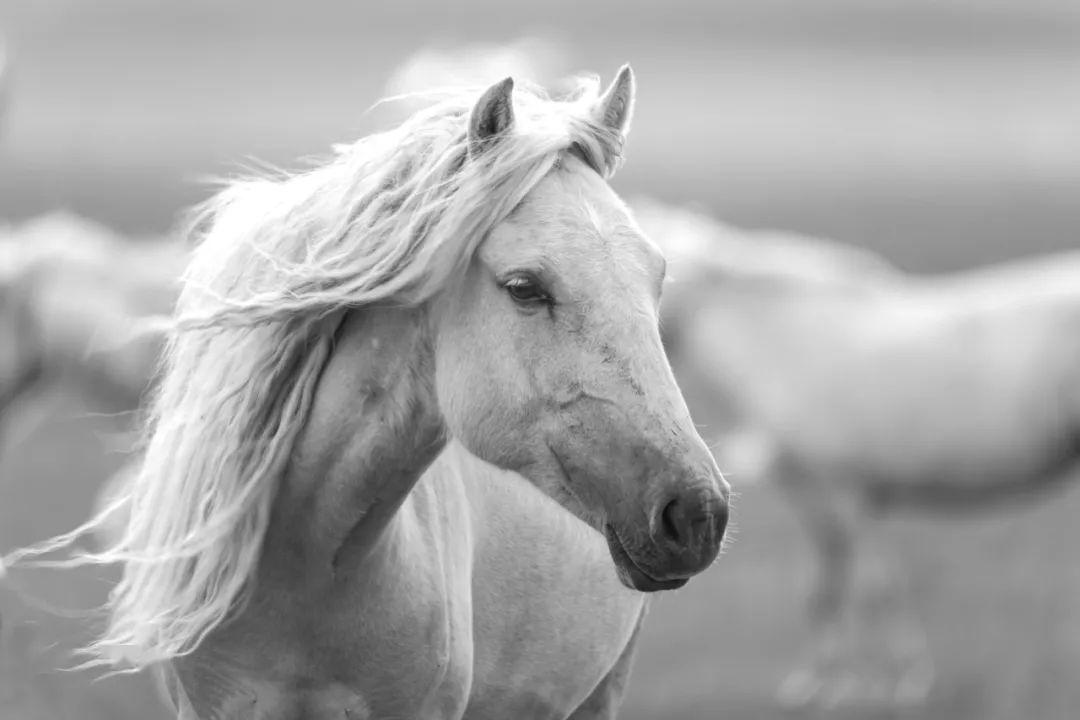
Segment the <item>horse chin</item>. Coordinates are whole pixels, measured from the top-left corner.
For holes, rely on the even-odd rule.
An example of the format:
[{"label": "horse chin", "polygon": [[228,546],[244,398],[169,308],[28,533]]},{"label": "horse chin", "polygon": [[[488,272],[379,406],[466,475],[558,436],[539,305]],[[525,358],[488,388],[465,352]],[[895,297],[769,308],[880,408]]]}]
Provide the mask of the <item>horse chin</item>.
[{"label": "horse chin", "polygon": [[628,588],[642,592],[654,592],[677,589],[683,587],[690,578],[656,579],[640,567],[629,554],[612,526],[609,524],[604,526],[604,532],[619,580]]}]

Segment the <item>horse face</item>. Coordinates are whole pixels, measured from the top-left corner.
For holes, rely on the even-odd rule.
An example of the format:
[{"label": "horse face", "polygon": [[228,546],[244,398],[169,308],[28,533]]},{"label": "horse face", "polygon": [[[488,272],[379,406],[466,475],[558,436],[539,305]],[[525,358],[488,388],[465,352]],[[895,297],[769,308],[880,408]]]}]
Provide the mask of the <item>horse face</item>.
[{"label": "horse face", "polygon": [[709,565],[718,553],[727,518],[727,485],[694,427],[663,350],[658,330],[658,305],[665,264],[660,253],[643,235],[604,179],[569,152],[504,223],[495,228],[479,249],[462,284],[436,303],[436,371],[439,401],[449,430],[479,457],[522,474],[606,536],[622,582],[641,591],[675,588]]}]

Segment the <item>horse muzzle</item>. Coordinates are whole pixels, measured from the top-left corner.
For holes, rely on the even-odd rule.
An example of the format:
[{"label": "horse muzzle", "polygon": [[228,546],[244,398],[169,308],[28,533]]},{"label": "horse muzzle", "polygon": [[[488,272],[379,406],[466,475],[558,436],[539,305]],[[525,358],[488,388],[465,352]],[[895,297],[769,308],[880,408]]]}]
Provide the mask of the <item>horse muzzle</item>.
[{"label": "horse muzzle", "polygon": [[708,568],[719,554],[728,521],[729,510],[727,494],[711,487],[682,492],[662,503],[652,522],[648,541],[637,546],[628,545],[613,524],[604,525],[604,533],[620,579],[627,587],[644,592],[679,589],[693,576]]}]

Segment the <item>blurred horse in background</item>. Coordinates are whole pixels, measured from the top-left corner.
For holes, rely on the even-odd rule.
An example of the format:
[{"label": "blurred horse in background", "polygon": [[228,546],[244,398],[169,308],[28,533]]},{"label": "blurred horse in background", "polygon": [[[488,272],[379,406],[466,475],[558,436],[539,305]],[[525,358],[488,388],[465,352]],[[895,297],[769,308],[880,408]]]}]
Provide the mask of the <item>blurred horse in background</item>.
[{"label": "blurred horse in background", "polygon": [[873,518],[899,510],[960,512],[1033,499],[1080,474],[1080,251],[1030,259],[939,277],[906,275],[869,251],[824,240],[784,233],[741,231],[693,212],[643,200],[635,205],[638,222],[666,250],[670,278],[662,305],[662,330],[680,382],[708,395],[689,401],[724,406],[732,424],[766,439],[758,473],[778,482],[795,502],[821,560],[820,576],[810,609],[819,637],[811,660],[781,686],[782,698],[791,703],[843,703],[920,701],[929,690],[933,672],[924,632],[906,607],[904,574],[873,534]]},{"label": "blurred horse in background", "polygon": [[[0,480],[37,429],[67,413],[109,415],[107,424],[97,423],[105,452],[130,452],[134,444],[134,417],[129,417],[152,382],[164,334],[146,321],[170,312],[178,291],[178,277],[188,252],[179,242],[123,237],[89,220],[66,213],[54,213],[0,229]],[[0,582],[0,591],[15,590],[0,603],[0,714],[13,711],[16,716],[82,717],[79,696],[52,674],[56,665],[69,660],[42,637],[35,610],[49,612],[33,597],[6,582]],[[74,483],[93,482],[93,477],[74,477]]]},{"label": "blurred horse in background", "polygon": [[692,423],[663,351],[657,323],[664,262],[605,181],[619,165],[633,103],[633,76],[627,66],[603,94],[590,82],[561,102],[503,80],[482,93],[462,92],[416,114],[396,129],[339,148],[335,159],[306,173],[235,182],[208,204],[198,226],[202,240],[187,270],[138,473],[97,518],[63,537],[7,556],[8,563],[33,565],[36,554],[65,548],[90,531],[108,535],[114,509],[125,507],[127,517],[119,539],[100,553],[57,561],[60,566],[120,562],[125,574],[109,598],[110,626],[91,651],[106,664],[161,667],[181,718],[257,717],[608,718],[618,707],[648,592],[677,588],[710,565],[719,552],[727,517],[727,486]]},{"label": "blurred horse in background", "polygon": [[154,375],[164,334],[150,320],[170,314],[179,289],[179,275],[189,253],[181,243],[172,240],[125,238],[90,220],[66,213],[52,213],[13,227],[0,228],[0,453],[28,434],[54,409],[57,387],[80,387],[87,395],[124,410],[135,409]]}]

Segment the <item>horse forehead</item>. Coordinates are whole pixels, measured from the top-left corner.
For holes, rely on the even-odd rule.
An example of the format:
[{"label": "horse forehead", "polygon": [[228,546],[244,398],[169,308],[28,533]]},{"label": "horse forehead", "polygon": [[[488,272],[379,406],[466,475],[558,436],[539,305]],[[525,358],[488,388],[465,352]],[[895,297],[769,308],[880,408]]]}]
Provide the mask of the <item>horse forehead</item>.
[{"label": "horse forehead", "polygon": [[526,215],[531,215],[541,221],[549,220],[573,227],[591,228],[603,236],[614,229],[632,225],[630,215],[626,206],[606,181],[598,174],[574,155],[567,155],[538,185],[523,203],[522,212]]},{"label": "horse forehead", "polygon": [[547,223],[532,225],[510,222],[493,234],[497,240],[481,248],[481,256],[488,265],[502,272],[513,268],[534,269],[558,279],[566,287],[584,291],[590,288],[600,291],[613,288],[651,287],[663,273],[664,260],[658,251],[639,233],[630,227],[598,227],[593,224],[556,224]]},{"label": "horse forehead", "polygon": [[[568,276],[615,272],[622,274],[651,276],[661,270],[664,262],[659,249],[644,236],[625,207],[606,183],[593,173],[598,188],[592,183],[583,183],[577,187],[562,183],[552,183],[526,200],[507,223],[507,241],[493,249],[495,254],[533,253],[555,266]],[[591,192],[574,192],[587,189]]]}]

